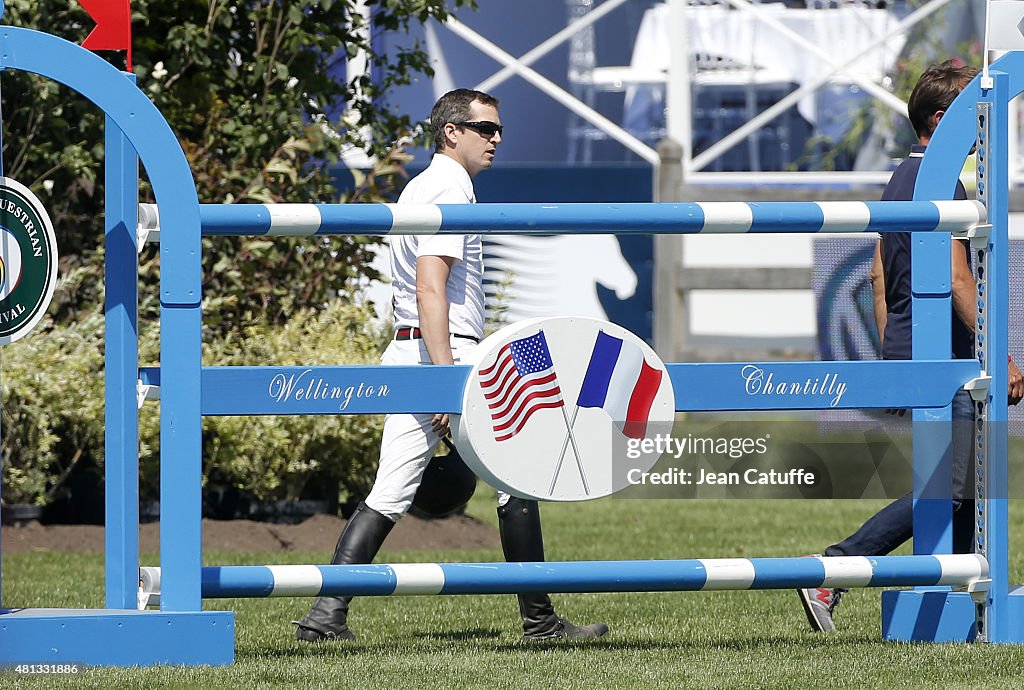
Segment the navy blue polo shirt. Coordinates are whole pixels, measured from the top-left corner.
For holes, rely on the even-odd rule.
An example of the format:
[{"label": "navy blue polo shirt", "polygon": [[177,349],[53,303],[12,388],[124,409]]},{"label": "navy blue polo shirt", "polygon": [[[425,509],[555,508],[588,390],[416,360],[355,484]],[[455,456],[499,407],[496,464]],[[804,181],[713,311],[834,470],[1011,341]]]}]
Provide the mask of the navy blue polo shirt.
[{"label": "navy blue polo shirt", "polygon": [[[887,309],[887,319],[882,347],[882,359],[912,359],[911,241],[912,233],[884,233],[882,237],[882,257],[885,280],[885,298]],[[925,150],[923,145],[914,145],[911,150],[909,157],[895,170],[882,196],[883,201],[912,201],[917,177]],[[974,359],[974,336],[953,310],[952,319],[952,357],[956,359]],[[954,199],[961,200],[967,199],[966,190],[958,180]],[[954,240],[955,245],[961,247],[970,266],[968,242]]]}]

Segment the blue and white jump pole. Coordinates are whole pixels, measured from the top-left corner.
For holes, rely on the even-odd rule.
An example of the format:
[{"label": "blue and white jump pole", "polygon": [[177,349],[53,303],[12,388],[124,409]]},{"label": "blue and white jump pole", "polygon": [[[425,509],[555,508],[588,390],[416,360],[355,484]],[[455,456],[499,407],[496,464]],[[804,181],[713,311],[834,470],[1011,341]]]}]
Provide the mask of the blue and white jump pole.
[{"label": "blue and white jump pole", "polygon": [[[988,565],[984,558],[975,554],[923,556],[831,557],[510,563],[463,563],[371,565],[296,565],[203,567],[202,574],[203,599],[349,595],[367,596],[484,594],[691,591],[749,590],[829,587],[949,586],[967,591],[988,579]],[[142,590],[149,596],[160,592],[160,568],[142,567],[141,574]]]},{"label": "blue and white jump pole", "polygon": [[[998,492],[1006,478],[1006,275],[1006,102],[1024,89],[1024,65],[1019,53],[1010,53],[994,66],[994,88],[982,90],[976,80],[943,117],[921,169],[915,202],[883,204],[711,204],[479,205],[454,207],[336,206],[200,206],[184,155],[165,121],[127,76],[79,47],[37,32],[3,26],[0,30],[0,68],[35,72],[71,87],[103,108],[115,133],[108,140],[108,214],[108,256],[134,257],[137,173],[133,149],[150,176],[161,213],[161,366],[134,374],[136,286],[129,276],[135,265],[107,267],[108,308],[123,312],[108,330],[107,423],[107,609],[96,611],[33,609],[0,612],[0,663],[22,660],[122,665],[231,663],[234,651],[234,614],[201,610],[203,597],[335,593],[363,594],[548,591],[607,591],[781,588],[847,584],[858,586],[927,586],[932,589],[883,594],[883,631],[889,639],[1024,641],[1020,598],[1009,594],[1007,579],[1006,501]],[[977,399],[980,491],[979,554],[950,556],[950,502],[923,498],[915,502],[915,556],[866,559],[776,559],[518,564],[430,564],[419,566],[259,566],[201,568],[201,416],[270,413],[244,393],[289,367],[202,368],[200,358],[201,234],[361,234],[477,232],[482,226],[496,233],[823,232],[914,232],[914,361],[826,363],[831,370],[845,369],[863,385],[845,397],[844,407],[915,407],[915,421],[950,421],[950,401],[957,390],[968,385]],[[139,384],[161,386],[161,611],[132,611],[130,584],[140,576],[137,546],[137,427],[130,419]],[[467,367],[444,367],[317,367],[335,376],[401,377],[404,392],[386,400],[360,399],[343,413],[459,411]],[[969,236],[987,268],[979,282],[979,308],[985,316],[978,361],[950,361],[950,233]],[[949,481],[949,433],[915,437],[915,476],[931,482]],[[978,131],[980,206],[971,202],[930,202],[951,197],[961,162],[974,142],[956,133]],[[729,386],[675,387],[702,393],[678,398],[676,409],[751,409],[750,401]],[[673,381],[708,381],[738,365],[669,364]],[[310,401],[274,410],[274,414],[339,414]],[[764,403],[754,409],[819,409],[825,402],[790,400]],[[826,362],[758,363],[811,374]],[[426,380],[438,384],[429,396],[415,391]],[[146,569],[141,576],[153,581],[158,572]],[[935,590],[939,585],[968,591]]]},{"label": "blue and white jump pole", "polygon": [[[385,236],[395,234],[440,235],[480,233],[501,235],[592,234],[652,234],[933,232],[952,233],[961,237],[986,220],[985,204],[975,201],[930,201],[874,202],[847,201],[839,202],[785,202],[621,203],[440,205],[428,204],[250,204],[242,205],[200,204],[200,214],[203,236],[243,235],[272,236],[357,235]],[[140,205],[140,224],[146,230],[157,230],[161,222],[156,204]]]}]

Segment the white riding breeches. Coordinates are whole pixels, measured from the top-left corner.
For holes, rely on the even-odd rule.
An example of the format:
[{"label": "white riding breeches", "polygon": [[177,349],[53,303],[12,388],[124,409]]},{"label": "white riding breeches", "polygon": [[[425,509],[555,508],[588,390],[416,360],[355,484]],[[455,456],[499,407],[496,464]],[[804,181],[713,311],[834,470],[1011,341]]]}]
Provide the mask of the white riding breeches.
[{"label": "white riding breeches", "polygon": [[[382,435],[379,465],[374,485],[365,501],[367,506],[396,522],[409,510],[425,470],[441,439],[432,429],[433,413],[420,414],[390,414],[386,416]],[[430,361],[423,339],[391,341],[381,358],[382,365],[429,365]],[[472,353],[477,345],[474,341],[452,336],[451,343],[454,360],[458,364]],[[509,495],[499,491],[499,505],[504,505],[509,500]]]}]

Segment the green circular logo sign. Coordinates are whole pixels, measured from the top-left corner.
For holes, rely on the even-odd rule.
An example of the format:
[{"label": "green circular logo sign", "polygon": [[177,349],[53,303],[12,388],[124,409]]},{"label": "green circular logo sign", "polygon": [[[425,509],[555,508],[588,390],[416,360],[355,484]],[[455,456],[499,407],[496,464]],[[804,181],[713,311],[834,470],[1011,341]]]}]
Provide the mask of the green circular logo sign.
[{"label": "green circular logo sign", "polygon": [[29,189],[10,178],[0,177],[0,345],[8,344],[22,338],[41,320],[49,305],[55,288],[57,272],[57,247],[52,223],[41,203]]}]

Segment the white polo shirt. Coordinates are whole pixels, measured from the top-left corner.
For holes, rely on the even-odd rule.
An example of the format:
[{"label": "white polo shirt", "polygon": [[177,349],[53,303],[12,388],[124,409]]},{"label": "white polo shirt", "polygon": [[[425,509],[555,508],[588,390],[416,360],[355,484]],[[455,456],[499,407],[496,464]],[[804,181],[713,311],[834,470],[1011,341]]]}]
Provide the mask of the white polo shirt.
[{"label": "white polo shirt", "polygon": [[[416,261],[419,256],[439,256],[455,258],[446,285],[446,293],[449,306],[449,331],[453,334],[469,335],[479,338],[483,336],[484,311],[482,243],[480,235],[390,235],[392,288],[396,326],[419,326],[415,287]],[[467,171],[456,160],[441,154],[435,154],[429,166],[409,182],[399,197],[398,203],[464,204],[476,202],[472,181]]]}]

